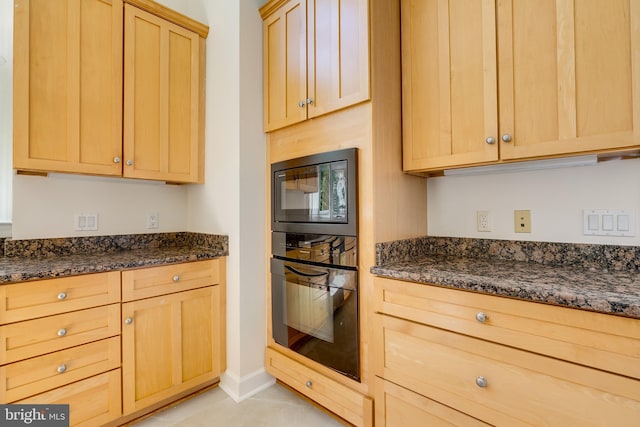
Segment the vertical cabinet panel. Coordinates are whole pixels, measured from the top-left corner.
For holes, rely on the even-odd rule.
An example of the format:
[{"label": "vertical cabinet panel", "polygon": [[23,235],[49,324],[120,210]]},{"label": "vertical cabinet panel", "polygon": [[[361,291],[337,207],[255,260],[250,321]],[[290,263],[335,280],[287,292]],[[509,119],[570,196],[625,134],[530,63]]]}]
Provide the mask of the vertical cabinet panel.
[{"label": "vertical cabinet panel", "polygon": [[309,63],[308,90],[308,98],[314,100],[307,106],[309,117],[315,117],[369,99],[369,63],[368,2],[360,0],[311,1],[308,13],[308,59]]},{"label": "vertical cabinet panel", "polygon": [[403,109],[404,118],[404,170],[411,170],[444,167],[453,164],[471,164],[498,160],[498,143],[488,144],[487,137],[497,138],[497,78],[495,36],[495,2],[491,0],[478,1],[456,0],[402,0],[402,12]]},{"label": "vertical cabinet panel", "polygon": [[497,12],[499,27],[498,49],[500,76],[500,133],[512,135],[512,142],[501,142],[501,159],[513,159],[616,149],[637,146],[640,142],[638,126],[640,64],[634,62],[633,52],[638,50],[640,42],[639,23],[640,3],[636,0],[614,0],[610,2],[559,0],[536,0],[512,1],[499,2]]},{"label": "vertical cabinet panel", "polygon": [[123,389],[123,410],[125,415],[136,411],[219,376],[224,366],[222,354],[224,346],[224,338],[221,333],[220,294],[220,286],[209,287],[125,303],[122,307]]},{"label": "vertical cabinet panel", "polygon": [[202,148],[199,120],[200,116],[200,68],[201,40],[197,34],[127,4],[125,8],[124,121],[124,158],[123,175],[127,177],[184,182],[201,182],[203,177],[199,165]]},{"label": "vertical cabinet panel", "polygon": [[63,172],[121,175],[121,167],[113,158],[121,156],[122,66],[122,0],[70,0],[55,2],[44,0],[18,0],[15,5],[14,70],[14,168]]},{"label": "vertical cabinet panel", "polygon": [[307,83],[306,36],[307,0],[296,0],[288,3],[265,20],[263,26],[264,60],[264,129],[268,131],[287,126],[306,119],[306,107],[298,104],[306,99]]},{"label": "vertical cabinet panel", "polygon": [[[274,0],[263,6],[264,74],[264,131],[271,131],[356,104],[369,99],[369,14],[367,0],[299,0],[280,2]],[[285,3],[275,9],[271,10],[276,3]]]}]

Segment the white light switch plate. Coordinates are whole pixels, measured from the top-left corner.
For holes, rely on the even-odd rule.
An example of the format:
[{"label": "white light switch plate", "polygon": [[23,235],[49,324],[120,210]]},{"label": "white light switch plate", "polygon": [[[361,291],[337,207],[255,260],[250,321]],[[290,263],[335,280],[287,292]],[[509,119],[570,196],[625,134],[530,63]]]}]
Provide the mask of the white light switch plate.
[{"label": "white light switch plate", "polygon": [[635,236],[635,213],[629,210],[583,210],[583,235],[606,236],[614,236],[631,237]]}]

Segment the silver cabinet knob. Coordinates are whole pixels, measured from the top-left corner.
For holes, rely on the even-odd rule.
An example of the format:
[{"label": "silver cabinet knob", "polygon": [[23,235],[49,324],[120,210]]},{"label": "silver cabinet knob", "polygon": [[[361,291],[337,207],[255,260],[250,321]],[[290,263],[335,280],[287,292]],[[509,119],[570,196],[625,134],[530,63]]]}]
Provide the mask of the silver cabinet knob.
[{"label": "silver cabinet knob", "polygon": [[307,104],[309,105],[313,104],[314,101],[313,98],[308,98],[306,101]]},{"label": "silver cabinet knob", "polygon": [[503,134],[501,138],[503,142],[504,142],[508,143],[512,141],[512,136],[509,134]]},{"label": "silver cabinet knob", "polygon": [[312,388],[312,386],[313,384],[311,380],[308,380],[305,384],[307,388]]},{"label": "silver cabinet knob", "polygon": [[484,377],[482,376],[478,376],[475,381],[477,386],[482,388],[486,388],[488,384],[487,379]]},{"label": "silver cabinet knob", "polygon": [[57,372],[61,374],[65,372],[67,369],[67,368],[66,364],[62,364],[57,367]]},{"label": "silver cabinet knob", "polygon": [[298,106],[302,108],[304,108],[306,104],[304,100],[302,100],[298,102]]},{"label": "silver cabinet knob", "polygon": [[128,166],[132,166],[133,164],[133,160],[129,160],[131,159],[127,160],[126,161],[126,165]]},{"label": "silver cabinet knob", "polygon": [[174,275],[172,279],[173,279],[174,282],[178,282],[180,280],[180,276],[178,275]]},{"label": "silver cabinet knob", "polygon": [[57,295],[57,299],[61,301],[65,300],[67,297],[67,293],[65,292],[61,292]]},{"label": "silver cabinet knob", "polygon": [[131,325],[133,323],[133,319],[131,317],[127,317],[124,322],[127,325]]},{"label": "silver cabinet knob", "polygon": [[57,333],[57,334],[59,337],[63,337],[67,334],[67,330],[65,328],[61,328]]},{"label": "silver cabinet knob", "polygon": [[486,138],[486,143],[492,145],[493,143],[494,145],[496,141],[494,137],[489,136],[489,137]]},{"label": "silver cabinet knob", "polygon": [[475,316],[476,320],[481,323],[483,323],[487,320],[488,316],[483,312],[478,312]]},{"label": "silver cabinet knob", "polygon": [[113,162],[115,163],[119,163],[121,162],[121,158],[117,156],[115,158],[114,156]]}]

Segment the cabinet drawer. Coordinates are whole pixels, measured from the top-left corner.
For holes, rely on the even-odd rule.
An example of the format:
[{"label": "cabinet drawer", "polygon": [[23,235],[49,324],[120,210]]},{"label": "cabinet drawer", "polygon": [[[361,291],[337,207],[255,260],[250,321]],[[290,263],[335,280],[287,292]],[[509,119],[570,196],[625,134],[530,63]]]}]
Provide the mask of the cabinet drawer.
[{"label": "cabinet drawer", "polygon": [[25,404],[69,404],[70,426],[95,426],[102,425],[121,416],[121,372],[119,368],[111,371],[70,384],[14,403]]},{"label": "cabinet drawer", "polygon": [[120,367],[120,337],[111,338],[10,364],[0,367],[0,402],[11,402],[49,390],[113,369]]},{"label": "cabinet drawer", "polygon": [[21,360],[106,338],[120,334],[120,304],[111,305],[52,316],[5,325],[0,328],[0,364],[10,363]]},{"label": "cabinet drawer", "polygon": [[89,308],[120,302],[120,271],[113,272],[75,276],[0,286],[0,324],[8,323]]},{"label": "cabinet drawer", "polygon": [[[375,311],[511,346],[640,379],[640,320],[556,306],[439,287],[379,278],[375,278]],[[477,317],[481,319],[485,317],[484,322],[477,321]]]},{"label": "cabinet drawer", "polygon": [[220,259],[203,261],[124,271],[122,273],[122,293],[123,301],[129,301],[208,286],[220,283]]},{"label": "cabinet drawer", "polygon": [[600,425],[632,426],[640,419],[640,381],[454,333],[382,315],[375,315],[377,324],[376,353],[381,354],[375,373],[388,380],[489,423],[500,425],[578,425],[583,426]]},{"label": "cabinet drawer", "polygon": [[271,374],[289,386],[356,426],[372,426],[373,404],[371,399],[333,380],[328,378],[285,356],[272,349],[266,348],[266,370]]},{"label": "cabinet drawer", "polygon": [[421,427],[425,426],[442,427],[468,426],[475,427],[490,426],[485,423],[467,415],[392,383],[376,377],[375,381],[376,397],[376,413],[375,426],[380,427]]}]

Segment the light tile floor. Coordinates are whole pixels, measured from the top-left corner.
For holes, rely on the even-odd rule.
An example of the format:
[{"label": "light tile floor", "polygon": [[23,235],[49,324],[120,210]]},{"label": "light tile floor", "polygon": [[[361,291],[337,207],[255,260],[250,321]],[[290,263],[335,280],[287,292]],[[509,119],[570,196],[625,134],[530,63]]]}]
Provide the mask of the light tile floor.
[{"label": "light tile floor", "polygon": [[278,384],[274,385],[239,403],[234,402],[222,389],[217,387],[183,402],[176,406],[137,423],[134,427],[167,427],[171,426],[192,427],[330,427],[343,426],[341,423],[295,394]]}]

